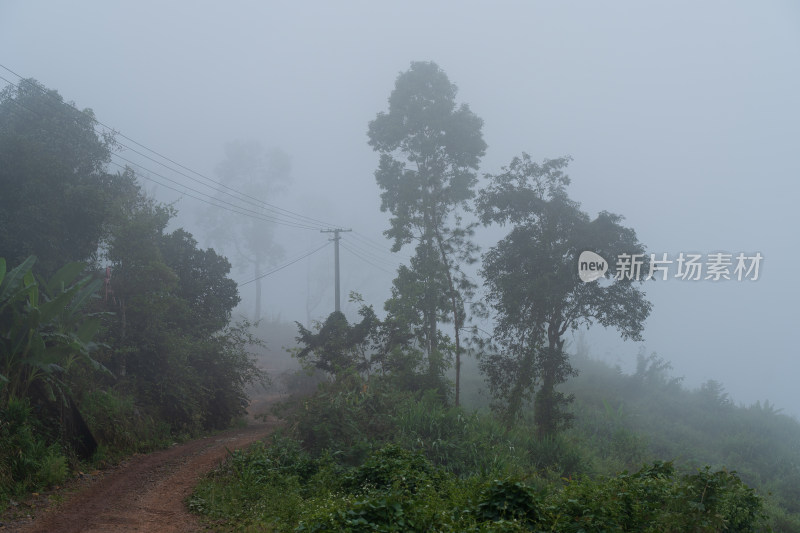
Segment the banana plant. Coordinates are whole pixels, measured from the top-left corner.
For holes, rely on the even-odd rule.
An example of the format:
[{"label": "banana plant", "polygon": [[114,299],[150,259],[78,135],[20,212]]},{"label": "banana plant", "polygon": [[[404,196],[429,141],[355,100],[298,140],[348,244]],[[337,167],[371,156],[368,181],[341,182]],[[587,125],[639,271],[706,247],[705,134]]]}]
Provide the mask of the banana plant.
[{"label": "banana plant", "polygon": [[8,272],[5,260],[0,257],[0,400],[6,400],[10,397],[25,397],[33,383],[41,382],[50,399],[55,400],[57,394],[64,398],[65,388],[61,378],[76,360],[83,359],[95,368],[108,372],[102,365],[92,358],[91,353],[99,346],[92,340],[101,326],[99,318],[88,316],[82,312],[89,299],[98,292],[103,281],[89,276],[79,278],[85,267],[82,263],[71,263],[64,266],[48,281],[36,281],[33,272],[35,257],[31,256]]}]

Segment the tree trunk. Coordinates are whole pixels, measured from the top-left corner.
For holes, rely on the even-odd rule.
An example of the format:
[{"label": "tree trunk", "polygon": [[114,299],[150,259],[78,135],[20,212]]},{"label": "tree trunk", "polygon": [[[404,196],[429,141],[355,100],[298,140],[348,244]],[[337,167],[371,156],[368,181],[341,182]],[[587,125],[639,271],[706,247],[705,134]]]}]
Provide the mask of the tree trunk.
[{"label": "tree trunk", "polygon": [[[551,372],[546,369],[543,372],[541,389],[535,394],[534,415],[534,420],[538,437],[542,438],[554,433],[554,412],[553,397],[555,383]],[[547,351],[550,352],[549,346]]]},{"label": "tree trunk", "polygon": [[456,363],[455,362],[456,368],[455,393],[455,406],[460,406],[460,369],[461,365],[460,356],[460,348],[459,327],[460,326],[456,325],[455,333],[456,355],[455,353]]},{"label": "tree trunk", "polygon": [[506,424],[509,429],[513,427],[521,410],[526,389],[532,385],[535,377],[535,363],[536,347],[531,347],[521,359],[516,372],[516,381],[509,394],[507,409],[505,414]]},{"label": "tree trunk", "polygon": [[437,325],[435,309],[435,304],[432,309],[428,308],[428,351],[429,367],[431,372],[435,372],[438,376],[438,368],[434,369],[434,361],[438,348],[436,340],[437,332]]},{"label": "tree trunk", "polygon": [[455,388],[455,406],[459,406],[460,402],[460,332],[461,322],[459,317],[457,295],[452,278],[452,275],[441,235],[436,231],[436,237],[437,243],[441,257],[442,263],[445,268],[447,278],[453,316],[454,322],[455,356],[456,375]]},{"label": "tree trunk", "polygon": [[559,406],[555,391],[555,386],[562,381],[561,377],[562,353],[564,341],[560,339],[558,324],[549,324],[548,329],[548,345],[541,365],[542,371],[542,386],[535,396],[534,417],[537,434],[540,438],[546,436],[554,434],[557,429],[558,410]]}]

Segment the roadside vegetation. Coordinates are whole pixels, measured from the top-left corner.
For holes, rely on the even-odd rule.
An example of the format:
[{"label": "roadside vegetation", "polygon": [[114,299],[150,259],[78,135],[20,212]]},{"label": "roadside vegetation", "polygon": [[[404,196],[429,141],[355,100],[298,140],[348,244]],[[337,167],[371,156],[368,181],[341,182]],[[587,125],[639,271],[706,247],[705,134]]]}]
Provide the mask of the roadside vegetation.
[{"label": "roadside vegetation", "polygon": [[[350,371],[331,374],[312,396],[293,398],[282,407],[287,429],[267,441],[231,455],[223,466],[203,480],[187,503],[215,530],[342,531],[797,531],[800,526],[800,510],[797,505],[800,423],[768,405],[735,406],[713,381],[693,390],[683,386],[659,356],[640,354],[638,371],[631,375],[579,353],[572,357],[580,375],[564,384],[562,391],[575,393],[573,427],[547,437],[537,437],[534,416],[525,415],[511,428],[491,411],[486,398],[471,386],[464,389],[465,408],[439,400],[436,390],[409,390],[402,385],[416,380],[377,371],[366,377]],[[475,367],[475,361],[467,358],[465,368]]]},{"label": "roadside vegetation", "polygon": [[[369,143],[380,159],[375,173],[393,251],[411,251],[411,260],[399,269],[381,313],[352,294],[361,307],[355,322],[339,311],[312,325],[253,324],[231,320],[240,296],[227,259],[212,249],[202,249],[186,229],[168,229],[176,211],[144,194],[131,168],[109,172],[115,136],[98,132],[92,112],[65,104],[57,93],[29,79],[0,92],[0,342],[0,511],[14,498],[63,483],[83,461],[101,463],[230,426],[246,409],[249,387],[267,381],[253,351],[296,343],[290,352],[305,371],[283,381],[294,396],[279,410],[287,429],[267,442],[231,454],[225,464],[200,484],[187,503],[216,530],[337,531],[800,531],[800,425],[771,405],[734,406],[721,385],[711,380],[695,391],[684,388],[661,357],[641,353],[636,372],[629,375],[591,359],[585,346],[573,352],[566,343],[569,334],[594,323],[618,331],[623,338],[640,340],[651,308],[643,289],[646,266],[638,279],[609,264],[607,284],[581,282],[576,275],[577,252],[590,249],[605,257],[644,253],[645,247],[619,215],[603,212],[591,217],[569,194],[568,156],[536,162],[524,152],[478,187],[483,121],[456,99],[457,90],[437,64],[416,62],[399,75],[387,109],[368,124]],[[504,226],[508,234],[481,255],[473,238],[477,224]],[[270,234],[255,225],[245,231],[252,238],[244,248],[281,253]],[[231,183],[252,178],[249,166],[224,165]],[[211,221],[219,240],[230,245],[229,221]],[[279,164],[272,184],[255,190],[276,191],[288,168]],[[228,156],[261,151],[249,145],[230,145]],[[261,254],[248,264],[257,271],[275,258]],[[473,326],[473,318],[487,319],[492,332]]]},{"label": "roadside vegetation", "polygon": [[136,452],[145,452],[203,432],[225,428],[245,412],[247,385],[265,379],[250,351],[259,344],[246,323],[231,323],[231,312],[239,301],[236,284],[228,276],[231,264],[212,250],[202,250],[188,231],[165,229],[175,210],[152,200],[142,191],[129,168],[113,175],[107,168],[116,145],[113,136],[99,133],[91,110],[78,110],[32,79],[0,92],[0,265],[0,509],[29,492],[62,484],[85,460],[99,464]]},{"label": "roadside vegetation", "polygon": [[[796,531],[800,528],[796,492],[798,485],[798,423],[767,406],[736,407],[714,381],[695,391],[683,389],[663,359],[641,354],[635,375],[627,375],[588,358],[585,349],[573,354],[566,345],[568,334],[595,323],[618,331],[622,337],[639,341],[651,307],[642,289],[648,266],[636,277],[609,262],[610,283],[582,283],[576,275],[577,253],[590,249],[604,257],[644,254],[645,247],[619,215],[603,212],[592,218],[569,195],[568,156],[536,162],[524,152],[478,187],[478,164],[485,151],[481,119],[455,100],[457,89],[435,63],[415,63],[399,76],[384,110],[368,126],[369,143],[379,156],[375,179],[381,190],[381,208],[391,216],[386,234],[394,251],[413,250],[410,262],[399,268],[381,319],[371,305],[362,305],[356,322],[336,311],[311,328],[298,324],[296,357],[309,372],[327,376],[313,395],[289,401],[283,414],[289,429],[271,441],[232,455],[224,466],[202,482],[188,502],[214,529],[296,531],[708,531]],[[477,224],[504,226],[508,235],[482,254],[480,287],[466,268],[479,259],[472,237]],[[490,318],[491,332],[469,325],[472,317]],[[474,398],[476,377],[486,384],[487,397]]]}]

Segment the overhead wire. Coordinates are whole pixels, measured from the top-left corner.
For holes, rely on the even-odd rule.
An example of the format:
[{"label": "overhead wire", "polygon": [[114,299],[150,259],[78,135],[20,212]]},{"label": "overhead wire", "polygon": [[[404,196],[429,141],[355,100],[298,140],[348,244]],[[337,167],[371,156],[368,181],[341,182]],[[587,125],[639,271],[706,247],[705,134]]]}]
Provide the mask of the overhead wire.
[{"label": "overhead wire", "polygon": [[[116,143],[145,158],[170,170],[218,193],[224,194],[237,200],[258,208],[263,208],[275,213],[274,217],[281,216],[286,216],[280,214],[277,210],[270,207],[266,203],[259,200],[253,201],[248,199],[253,197],[237,191],[238,194],[244,196],[244,198],[240,198],[229,192],[215,188],[210,185],[205,183],[190,175],[174,169],[168,165],[122,143],[118,142]],[[304,227],[309,225],[300,218],[296,216],[293,221],[289,216],[291,223],[303,223]],[[327,226],[314,224],[313,226],[316,230]],[[199,193],[199,191],[192,189]],[[275,220],[282,220],[277,218]]]},{"label": "overhead wire", "polygon": [[347,251],[359,259],[384,272],[388,274],[392,274],[393,273],[380,266],[374,263],[360,254],[349,248],[344,244],[340,242],[340,246]]},{"label": "overhead wire", "polygon": [[[277,218],[278,214],[261,213],[208,194],[154,171],[115,152],[110,155],[128,164],[124,165],[112,160],[108,161],[124,170],[128,169],[136,176],[203,203],[241,215],[286,226],[312,230],[318,230],[331,225],[317,219],[269,204],[210,178],[183,165],[158,152],[147,147],[94,118],[93,122],[109,131],[113,135],[117,135],[171,163],[208,181],[217,186],[254,200],[255,204],[202,182],[118,141],[116,143],[149,160],[216,192],[226,194],[238,201],[247,203],[256,207],[263,207],[284,213],[289,220]],[[391,252],[365,235],[357,231],[352,234],[362,245],[351,242],[347,245],[340,243],[343,248],[357,258],[384,272],[391,274],[385,267],[396,269],[402,264],[394,259],[395,255],[409,260],[408,256]],[[319,251],[331,242],[327,240],[324,244],[297,258],[250,280],[239,284],[240,286],[249,284],[279,271]],[[62,100],[56,100],[52,94],[36,84],[29,84],[52,99],[54,104],[65,105],[81,113],[73,104]],[[11,100],[20,106],[41,117],[40,113],[15,100]],[[0,75],[0,80],[20,89],[20,85]],[[26,79],[0,63],[1,67],[27,83]],[[176,185],[179,189],[155,179],[153,175]],[[152,175],[149,176],[137,171],[129,165],[133,165]],[[303,223],[304,219],[312,222]],[[377,251],[363,247],[368,246]],[[378,253],[387,254],[381,257]]]},{"label": "overhead wire", "polygon": [[353,231],[353,236],[368,245],[382,252],[391,254],[391,255],[399,257],[406,260],[410,260],[411,256],[398,252],[391,252],[389,247],[388,249],[386,245],[381,245],[377,243],[372,239],[361,233],[357,231]]},{"label": "overhead wire", "polygon": [[358,245],[350,239],[346,244],[363,255],[385,266],[395,269],[399,268],[402,263],[394,258],[378,255],[370,250]]},{"label": "overhead wire", "polygon": [[[213,184],[213,190],[230,196],[240,201],[247,201],[233,195],[230,191],[255,202],[261,207],[278,212],[273,216],[282,216],[288,218],[299,226],[307,226],[308,230],[312,225],[317,229],[324,227],[331,227],[335,225],[268,203],[211,178],[184,165],[140,143],[93,117],[93,123],[103,127],[114,136],[119,136],[157,156]],[[54,95],[38,85],[30,82],[16,72],[1,63],[0,68],[2,68],[38,90],[58,104],[67,106],[77,111],[81,112],[74,104],[61,100],[56,100]],[[116,143],[174,172],[212,189],[212,187],[151,157],[116,140]],[[18,88],[21,86],[1,76],[2,80]]]},{"label": "overhead wire", "polygon": [[[219,208],[238,214],[256,218],[263,221],[296,228],[316,230],[321,228],[314,226],[308,226],[273,218],[273,217],[226,201],[190,187],[175,180],[146,168],[139,164],[117,154],[112,154],[112,156],[144,170],[149,173],[182,187],[187,190],[211,199],[213,202],[174,188],[165,184],[159,182],[132,169],[137,176],[159,184],[174,191],[184,194],[189,197]],[[124,169],[125,167],[113,161],[110,162]],[[214,202],[225,204],[230,207],[213,203]]]},{"label": "overhead wire", "polygon": [[[141,173],[130,167],[112,160],[108,163],[118,166],[123,170],[128,169],[139,178],[147,180],[186,196],[216,207],[241,215],[276,224],[304,229],[319,230],[318,226],[310,226],[274,218],[273,216],[251,210],[212,196],[197,190],[161,174],[153,171],[116,153],[112,152],[110,155],[146,171],[183,188],[184,190],[177,189]],[[11,100],[17,105],[42,118],[40,113],[16,100]],[[188,190],[210,198],[212,201],[190,194]],[[2,80],[12,85],[17,86],[8,80],[0,76]],[[220,202],[232,207],[227,207],[214,202]]]},{"label": "overhead wire", "polygon": [[320,246],[276,268],[271,270],[245,282],[238,283],[239,287],[249,284],[280,271],[317,252],[329,245],[331,241],[329,240]]},{"label": "overhead wire", "polygon": [[[136,171],[129,166],[121,164],[115,161],[110,161],[110,163],[119,167],[124,170],[127,169],[133,172],[138,178],[146,180],[188,197],[218,208],[237,214],[270,223],[277,223],[274,220],[261,216],[255,212],[238,211],[237,208],[232,208],[213,203],[220,200],[211,197],[212,200],[205,199],[191,194],[185,190],[179,189],[162,182],[147,175]],[[278,223],[284,226],[295,227],[303,229],[318,229],[285,223]],[[163,178],[169,181],[174,181],[164,177]],[[178,185],[185,188],[183,184]],[[131,163],[137,166],[139,164]],[[155,174],[161,177],[161,175]]]}]

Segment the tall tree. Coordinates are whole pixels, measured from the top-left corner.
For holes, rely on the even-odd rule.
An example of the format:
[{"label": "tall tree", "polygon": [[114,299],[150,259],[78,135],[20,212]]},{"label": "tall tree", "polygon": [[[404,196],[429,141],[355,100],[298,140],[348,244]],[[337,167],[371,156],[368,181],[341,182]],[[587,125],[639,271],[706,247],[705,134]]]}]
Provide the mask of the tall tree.
[{"label": "tall tree", "polygon": [[409,272],[400,272],[401,276],[414,281],[411,285],[397,278],[395,297],[410,299],[419,311],[421,336],[433,372],[438,372],[435,362],[441,359],[440,335],[437,330],[442,310],[446,311],[454,326],[454,347],[456,370],[455,403],[460,402],[460,364],[461,348],[460,331],[465,321],[464,298],[474,287],[461,270],[461,265],[474,261],[475,247],[471,240],[473,225],[464,225],[459,213],[468,209],[468,201],[473,198],[478,166],[486,148],[482,135],[482,120],[473,113],[466,104],[456,105],[457,88],[434,62],[413,62],[409,70],[399,75],[389,99],[389,112],[380,112],[368,126],[369,145],[381,155],[375,176],[381,192],[381,210],[391,212],[390,228],[384,233],[393,241],[392,250],[397,252],[406,244],[416,242],[416,255]]},{"label": "tall tree", "polygon": [[[265,268],[276,263],[283,255],[283,249],[275,242],[273,224],[265,219],[275,215],[265,203],[284,188],[290,179],[291,164],[288,154],[278,149],[267,150],[260,143],[253,141],[235,141],[225,144],[225,158],[217,167],[216,172],[224,186],[219,193],[220,198],[244,206],[248,211],[261,217],[250,217],[222,210],[214,210],[204,215],[203,222],[207,229],[210,243],[219,250],[229,255],[241,270],[251,270],[257,279]],[[255,298],[254,321],[262,318],[262,288],[260,279],[255,280]],[[244,194],[229,195],[232,188]]]},{"label": "tall tree", "polygon": [[47,89],[35,80],[25,79],[15,86],[10,84],[0,92],[0,252],[13,264],[21,263],[29,254],[38,256],[37,271],[48,278],[66,262],[83,261],[93,256],[103,235],[105,221],[109,215],[108,190],[114,185],[113,179],[104,172],[113,148],[113,138],[96,133],[94,114],[88,109],[80,111],[64,101],[57,91]]},{"label": "tall tree", "polygon": [[104,252],[113,272],[113,301],[105,302],[108,309],[117,313],[107,315],[106,342],[110,347],[111,366],[124,386],[133,388],[139,401],[176,427],[195,429],[199,426],[219,428],[228,424],[230,419],[243,411],[246,384],[261,377],[247,349],[252,340],[244,325],[229,325],[232,310],[239,302],[236,283],[229,278],[230,263],[211,249],[203,250],[189,233],[182,229],[167,233],[166,228],[174,211],[144,196],[138,188],[132,188],[130,197],[119,205],[120,209]]},{"label": "tall tree", "polygon": [[[571,417],[561,408],[571,400],[556,390],[556,386],[574,372],[564,348],[564,336],[568,331],[596,323],[617,329],[623,337],[638,340],[651,307],[638,283],[645,279],[646,267],[638,279],[632,276],[619,276],[616,259],[623,254],[645,254],[644,249],[633,230],[621,225],[622,216],[601,212],[594,220],[580,209],[580,205],[568,197],[566,190],[570,180],[564,172],[570,158],[546,160],[541,164],[533,162],[526,153],[492,178],[489,186],[480,192],[477,204],[482,223],[513,224],[512,231],[484,256],[482,270],[488,292],[487,299],[496,314],[495,337],[503,351],[487,357],[481,362],[494,394],[506,402],[505,411],[510,420],[517,416],[524,402],[539,384],[534,399],[534,418],[540,435],[551,434],[567,423]],[[615,278],[611,283],[583,282],[578,275],[578,258],[582,251],[593,251],[608,261],[608,277]]]}]

